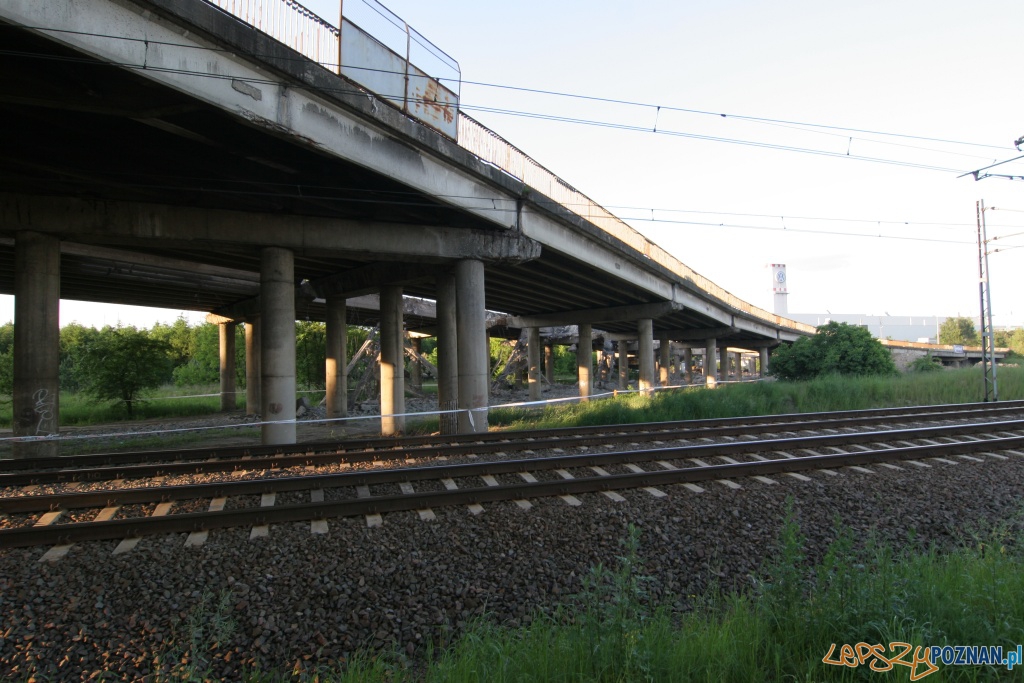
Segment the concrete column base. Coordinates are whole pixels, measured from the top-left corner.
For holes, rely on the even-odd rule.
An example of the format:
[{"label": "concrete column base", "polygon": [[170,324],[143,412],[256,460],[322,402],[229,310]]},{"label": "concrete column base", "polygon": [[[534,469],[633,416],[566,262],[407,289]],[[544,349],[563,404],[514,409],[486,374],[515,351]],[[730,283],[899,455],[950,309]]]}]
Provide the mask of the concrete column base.
[{"label": "concrete column base", "polygon": [[473,260],[458,261],[455,270],[457,307],[456,305],[458,358],[458,402],[460,410],[459,417],[459,433],[487,432],[488,428],[489,343],[486,331],[484,266],[481,261]]},{"label": "concrete column base", "polygon": [[326,353],[325,364],[326,414],[328,418],[339,418],[347,416],[347,400],[348,396],[347,377],[347,306],[344,296],[327,296],[326,301],[327,314],[326,319]]},{"label": "concrete column base", "polygon": [[639,385],[640,390],[650,392],[654,387],[654,379],[655,375],[654,367],[653,332],[653,319],[642,319],[637,321],[638,329],[638,358],[640,370]]},{"label": "concrete column base", "polygon": [[[55,237],[29,232],[18,232],[15,237],[14,285],[15,289],[13,395],[13,436],[18,437],[37,437],[56,436],[59,431],[59,366],[60,354],[59,331],[60,264],[60,241]],[[58,442],[27,441],[13,443],[12,453],[14,458],[40,458],[60,455]]]},{"label": "concrete column base", "polygon": [[274,247],[263,248],[261,255],[261,324],[260,335],[261,357],[261,416],[264,423],[262,427],[262,443],[268,445],[296,443],[295,308],[294,256],[290,250]]},{"label": "concrete column base", "polygon": [[254,317],[245,322],[246,366],[246,410],[248,416],[260,414],[261,406],[261,375],[260,368],[261,362],[260,331],[259,318]]},{"label": "concrete column base", "polygon": [[592,326],[588,324],[579,324],[578,329],[578,340],[576,356],[577,364],[578,388],[580,398],[584,401],[588,400],[591,393],[592,371],[592,355],[593,351],[592,334]]},{"label": "concrete column base", "polygon": [[236,327],[235,323],[219,323],[219,368],[221,412],[229,412],[236,409],[236,383],[235,378],[236,372],[235,349]]}]

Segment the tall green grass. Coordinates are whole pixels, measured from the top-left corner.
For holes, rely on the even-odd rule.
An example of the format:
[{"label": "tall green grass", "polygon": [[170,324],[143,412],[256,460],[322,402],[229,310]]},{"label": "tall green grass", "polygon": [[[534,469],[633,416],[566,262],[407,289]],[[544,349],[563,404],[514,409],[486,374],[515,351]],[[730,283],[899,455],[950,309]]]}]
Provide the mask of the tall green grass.
[{"label": "tall green grass", "polygon": [[[861,409],[974,402],[983,400],[983,381],[980,368],[967,368],[933,373],[915,373],[892,376],[859,377],[829,376],[806,382],[747,382],[721,385],[713,390],[697,387],[661,391],[648,395],[634,393],[582,403],[555,405],[540,410],[496,409],[491,412],[490,425],[516,429],[662,421]],[[1024,368],[1002,366],[999,370],[999,395],[1002,400],[1024,399]]]}]

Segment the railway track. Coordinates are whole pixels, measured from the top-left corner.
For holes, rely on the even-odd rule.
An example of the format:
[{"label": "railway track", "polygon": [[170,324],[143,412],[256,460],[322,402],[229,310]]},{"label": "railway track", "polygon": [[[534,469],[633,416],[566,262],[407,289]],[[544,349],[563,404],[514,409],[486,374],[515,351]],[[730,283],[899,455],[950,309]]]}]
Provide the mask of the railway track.
[{"label": "railway track", "polygon": [[[836,413],[816,419],[757,418],[761,436],[748,424],[738,438],[723,433],[720,441],[701,435],[706,429],[739,428],[738,424],[699,426],[693,423],[649,425],[646,434],[656,436],[660,447],[592,453],[588,445],[562,437],[531,436],[517,442],[531,450],[556,444],[563,451],[570,442],[588,451],[574,454],[552,452],[544,457],[505,456],[485,462],[419,464],[425,449],[437,449],[440,444],[405,445],[390,449],[347,452],[374,457],[408,458],[415,453],[417,465],[343,472],[292,474],[278,471],[273,477],[172,485],[153,480],[134,487],[81,490],[75,482],[54,494],[12,489],[0,498],[0,548],[52,545],[44,559],[57,559],[75,542],[122,539],[115,552],[126,552],[144,535],[188,532],[187,544],[198,546],[212,529],[250,527],[252,536],[266,535],[270,524],[309,521],[313,531],[325,531],[327,518],[366,515],[369,526],[380,524],[384,513],[415,510],[424,520],[433,517],[433,508],[468,505],[473,512],[481,512],[483,504],[509,500],[526,509],[537,499],[558,496],[571,505],[581,504],[576,495],[596,493],[621,502],[623,490],[639,489],[658,497],[667,495],[658,486],[682,485],[697,493],[709,481],[739,489],[738,480],[753,478],[762,485],[779,484],[781,477],[806,480],[810,470],[834,474],[838,468],[950,466],[970,460],[1024,458],[1024,419],[1003,419],[1022,406],[974,406],[948,410],[907,409],[881,416]],[[499,440],[490,434],[456,441],[453,445],[483,447],[495,444],[510,452],[509,433]],[[618,426],[582,430],[585,438],[600,438],[608,448],[608,435],[637,435]],[[949,419],[952,414],[968,421],[899,428],[890,424]],[[244,466],[265,466],[290,456],[249,456]],[[890,423],[869,430],[864,419]],[[798,435],[813,427],[819,434]],[[93,468],[111,473],[110,467]]]},{"label": "railway track", "polygon": [[650,441],[698,440],[758,435],[792,434],[809,430],[869,429],[888,425],[903,426],[907,422],[929,422],[983,418],[992,419],[1024,413],[1024,400],[997,404],[979,403],[802,414],[594,426],[466,435],[437,435],[306,443],[296,446],[252,446],[96,454],[28,460],[0,460],[0,487],[149,478],[189,474],[267,470],[372,462],[388,459],[426,459],[518,451],[603,446]]}]

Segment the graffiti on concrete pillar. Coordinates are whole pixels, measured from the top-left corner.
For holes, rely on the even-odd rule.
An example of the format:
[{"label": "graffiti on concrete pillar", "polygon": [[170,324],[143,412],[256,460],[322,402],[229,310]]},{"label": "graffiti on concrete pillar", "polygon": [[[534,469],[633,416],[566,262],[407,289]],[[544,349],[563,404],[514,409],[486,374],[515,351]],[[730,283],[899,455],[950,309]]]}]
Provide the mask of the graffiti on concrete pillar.
[{"label": "graffiti on concrete pillar", "polygon": [[38,389],[33,393],[34,411],[36,418],[36,435],[44,434],[45,435],[53,432],[54,417],[54,403],[47,389]]}]

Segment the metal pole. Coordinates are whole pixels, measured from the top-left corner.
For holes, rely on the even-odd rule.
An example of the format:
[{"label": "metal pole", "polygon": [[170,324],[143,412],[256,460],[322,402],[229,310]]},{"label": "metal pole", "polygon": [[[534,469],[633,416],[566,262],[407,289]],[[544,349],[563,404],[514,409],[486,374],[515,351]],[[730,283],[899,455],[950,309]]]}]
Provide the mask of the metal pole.
[{"label": "metal pole", "polygon": [[994,354],[994,335],[992,327],[991,298],[988,263],[987,240],[987,233],[984,216],[985,210],[983,200],[979,200],[976,205],[978,241],[980,317],[984,394],[984,401],[998,401],[998,393],[996,379],[996,366]]}]

